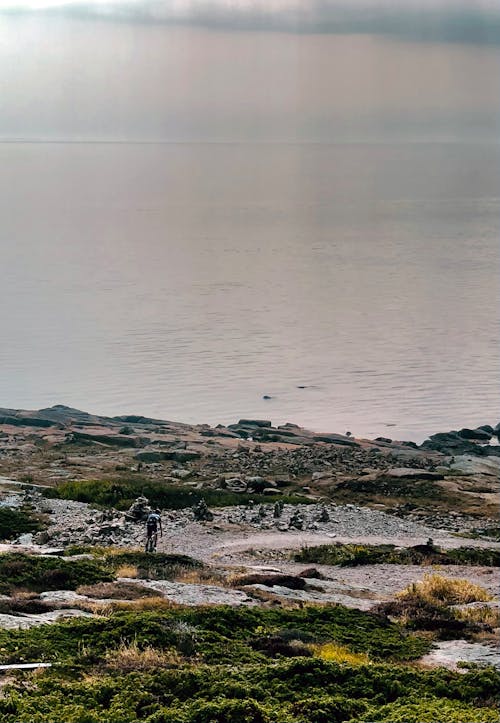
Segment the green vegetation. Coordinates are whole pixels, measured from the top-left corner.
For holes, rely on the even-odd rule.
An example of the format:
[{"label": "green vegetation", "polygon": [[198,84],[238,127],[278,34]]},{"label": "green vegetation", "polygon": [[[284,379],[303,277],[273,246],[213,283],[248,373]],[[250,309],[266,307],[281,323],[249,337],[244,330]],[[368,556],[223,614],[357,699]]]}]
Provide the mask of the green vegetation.
[{"label": "green vegetation", "polygon": [[378,545],[348,544],[337,543],[312,547],[304,547],[294,556],[294,560],[299,562],[331,565],[354,566],[383,563],[412,565],[469,565],[500,566],[500,550],[494,549],[467,547],[445,550],[439,548],[430,541],[426,544],[405,548],[398,548],[392,544]]},{"label": "green vegetation", "polygon": [[54,557],[16,553],[0,553],[0,594],[11,594],[18,590],[38,592],[53,590],[73,590],[81,586],[113,581],[125,571],[129,568],[134,570],[134,577],[173,580],[184,571],[203,567],[203,563],[184,555],[160,553],[152,555],[139,551],[116,551],[104,548],[73,548],[73,552],[93,552],[94,558],[90,559],[75,558],[70,556]]},{"label": "green vegetation", "polygon": [[[174,580],[182,573],[188,570],[204,568],[203,563],[186,555],[179,554],[159,553],[152,555],[139,550],[124,551],[124,550],[86,545],[74,545],[65,549],[64,556],[69,557],[84,554],[90,554],[97,560],[113,571],[117,576],[132,576],[144,579],[153,579]],[[127,568],[134,569],[134,575],[124,574]]]},{"label": "green vegetation", "polygon": [[0,723],[45,723],[48,719],[54,723],[165,723],[332,723],[372,721],[419,723],[439,721],[443,723],[497,723],[499,714],[489,705],[500,682],[499,674],[490,669],[457,674],[444,670],[426,671],[385,664],[373,664],[354,667],[311,658],[298,658],[267,663],[254,663],[237,666],[232,665],[178,664],[152,670],[95,672],[84,675],[79,671],[55,670],[32,677],[26,687],[21,682],[6,687],[0,702]]},{"label": "green vegetation", "polygon": [[[334,605],[325,607],[307,606],[300,609],[227,607],[173,608],[162,611],[122,611],[20,630],[0,630],[0,663],[47,661],[57,664],[46,671],[18,675],[17,680],[3,687],[0,699],[0,723],[164,723],[362,723],[372,721],[415,723],[438,720],[444,723],[499,723],[492,700],[500,684],[500,674],[492,669],[477,668],[461,674],[441,669],[429,671],[413,667],[404,661],[415,660],[431,648],[429,640],[410,634],[382,616]],[[70,564],[91,561],[65,559]]]},{"label": "green vegetation", "polygon": [[134,500],[141,494],[147,497],[152,505],[164,509],[179,509],[189,507],[203,499],[209,507],[220,507],[246,504],[251,500],[256,503],[273,503],[279,500],[289,504],[310,503],[310,499],[300,496],[266,495],[234,493],[223,490],[196,490],[191,487],[178,485],[167,485],[160,482],[137,477],[114,480],[80,480],[63,482],[56,487],[43,491],[47,496],[89,503],[106,507],[112,507],[122,510],[128,509]]},{"label": "green vegetation", "polygon": [[443,639],[454,639],[459,637],[472,638],[478,633],[492,632],[499,622],[498,611],[486,606],[465,611],[451,606],[476,602],[488,602],[493,598],[485,589],[464,579],[451,579],[437,574],[424,576],[423,581],[411,584],[397,595],[395,600],[379,604],[376,611],[399,621],[409,630],[418,631],[432,631],[435,637]]},{"label": "green vegetation", "polygon": [[[307,639],[319,643],[334,641],[348,647],[351,651],[368,654],[370,659],[398,661],[416,659],[429,650],[432,645],[423,638],[403,633],[401,627],[380,616],[339,606],[319,607],[312,606],[299,609],[230,608],[224,607],[174,609],[163,612],[118,612],[108,617],[85,618],[48,627],[17,631],[8,630],[0,631],[0,662],[12,662],[19,659],[28,660],[77,662],[91,655],[94,662],[121,643],[137,642],[141,646],[148,645],[162,650],[177,645],[178,630],[185,636],[190,631],[192,652],[205,662],[217,664],[256,661],[263,661],[267,657],[261,651],[262,643],[271,637],[279,637],[283,640]],[[91,653],[81,651],[88,647]]]},{"label": "green vegetation", "polygon": [[5,506],[0,506],[0,540],[8,540],[13,539],[24,533],[41,531],[45,526],[44,521],[42,516],[35,514],[32,508],[28,506],[20,508],[13,508]]},{"label": "green vegetation", "polygon": [[9,594],[16,590],[21,589],[36,592],[61,589],[72,590],[81,585],[88,585],[113,580],[114,576],[110,568],[98,561],[85,559],[69,560],[56,557],[31,556],[18,553],[0,554],[0,594]]}]

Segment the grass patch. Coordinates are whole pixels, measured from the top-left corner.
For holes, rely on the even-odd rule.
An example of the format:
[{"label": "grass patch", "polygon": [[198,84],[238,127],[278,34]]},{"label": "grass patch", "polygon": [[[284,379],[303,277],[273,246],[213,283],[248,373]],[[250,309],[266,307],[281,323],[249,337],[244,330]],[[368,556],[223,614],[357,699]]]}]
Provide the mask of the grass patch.
[{"label": "grass patch", "polygon": [[160,651],[150,646],[141,649],[135,641],[128,644],[121,644],[117,650],[111,651],[106,654],[104,667],[108,670],[123,674],[135,671],[155,671],[163,668],[179,666],[181,659],[177,651],[168,652],[164,651]]},{"label": "grass patch", "polygon": [[195,490],[191,487],[179,485],[167,485],[161,482],[134,477],[115,480],[78,480],[61,482],[54,488],[47,488],[44,492],[45,496],[84,502],[96,505],[124,510],[128,509],[134,500],[141,494],[149,499],[151,506],[163,509],[180,509],[190,507],[202,500],[210,507],[220,507],[246,504],[251,500],[255,503],[273,503],[278,500],[291,504],[308,504],[312,501],[300,495],[286,496],[271,496],[255,494],[232,493],[224,490]]},{"label": "grass patch", "polygon": [[0,594],[9,594],[18,589],[37,592],[62,589],[67,590],[74,590],[81,585],[91,585],[101,582],[109,582],[114,579],[113,570],[101,562],[87,559],[69,560],[63,558],[28,555],[17,553],[0,554]]},{"label": "grass patch", "polygon": [[353,653],[350,649],[345,646],[334,643],[324,643],[326,644],[312,646],[312,649],[315,655],[323,660],[330,662],[342,663],[346,663],[353,666],[367,664],[370,662],[368,656],[362,653]]},{"label": "grass patch", "polygon": [[15,538],[22,534],[27,533],[41,531],[46,527],[46,523],[42,515],[36,514],[30,506],[24,506],[20,508],[15,508],[0,506],[0,540],[10,540]]},{"label": "grass patch", "polygon": [[[205,567],[203,563],[186,555],[178,554],[156,553],[154,555],[140,551],[132,551],[130,552],[114,552],[104,555],[104,559],[107,565],[122,577],[135,577],[141,579],[153,579],[176,580],[188,571],[200,570]],[[135,572],[135,575],[124,575],[123,572]]]},{"label": "grass patch", "polygon": [[111,569],[116,577],[125,577],[145,579],[155,579],[176,580],[195,570],[203,571],[205,567],[204,563],[186,555],[181,554],[157,553],[153,555],[137,549],[131,550],[124,550],[120,548],[111,548],[98,546],[78,545],[66,549],[65,556],[71,556],[84,554],[91,555],[102,564]]},{"label": "grass patch", "polygon": [[350,544],[337,543],[303,548],[294,555],[294,560],[298,562],[332,565],[352,566],[375,564],[432,565],[436,564],[447,565],[455,565],[500,566],[500,550],[469,547],[460,547],[455,549],[445,550],[435,546],[431,540],[428,544],[403,548],[399,548],[392,544],[376,545]]},{"label": "grass patch", "polygon": [[455,579],[449,578],[436,574],[425,575],[423,581],[417,583],[413,583],[397,595],[398,599],[403,599],[416,596],[427,602],[434,604],[443,604],[450,605],[465,604],[475,602],[487,602],[493,600],[493,596],[488,593],[484,588],[469,581],[464,579]]},{"label": "grass patch", "polygon": [[422,582],[412,584],[396,596],[396,600],[378,605],[377,611],[399,621],[409,630],[420,630],[431,631],[441,639],[472,638],[479,633],[492,631],[499,614],[495,611],[464,610],[450,607],[452,605],[466,604],[471,602],[492,600],[492,596],[484,589],[466,580],[449,579],[438,575],[427,575]]}]

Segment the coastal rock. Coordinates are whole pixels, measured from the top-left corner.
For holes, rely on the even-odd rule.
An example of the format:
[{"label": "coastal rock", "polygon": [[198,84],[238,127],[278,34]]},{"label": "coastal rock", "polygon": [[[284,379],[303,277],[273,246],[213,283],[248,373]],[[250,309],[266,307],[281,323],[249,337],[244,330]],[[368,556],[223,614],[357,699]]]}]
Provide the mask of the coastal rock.
[{"label": "coastal rock", "polygon": [[252,491],[256,493],[261,493],[267,488],[273,487],[277,487],[276,483],[272,481],[259,476],[251,476],[246,478],[247,488]]},{"label": "coastal rock", "polygon": [[28,629],[37,626],[57,622],[63,619],[78,617],[93,617],[92,614],[81,610],[68,608],[69,609],[56,610],[49,612],[37,614],[19,616],[6,614],[0,614],[0,628],[9,629]]},{"label": "coastal rock", "polygon": [[466,455],[455,456],[449,467],[452,473],[465,475],[482,474],[498,477],[500,477],[500,458],[494,457],[490,457],[478,459],[477,457]]},{"label": "coastal rock", "polygon": [[[238,422],[238,426],[257,427],[259,428],[272,427],[272,422],[268,420],[248,419],[240,419]],[[229,425],[229,428],[232,428],[233,425]]]},{"label": "coastal rock", "polygon": [[397,480],[401,479],[416,480],[443,480],[444,475],[438,472],[434,472],[421,469],[409,468],[403,467],[401,468],[392,468],[385,472],[384,476],[390,479],[395,479]]},{"label": "coastal rock", "polygon": [[483,441],[489,441],[493,435],[485,430],[481,428],[473,429],[464,428],[458,431],[458,435],[464,439]]},{"label": "coastal rock", "polygon": [[324,442],[346,446],[357,447],[361,445],[350,437],[343,435],[336,434],[332,433],[327,434],[313,435],[313,440],[316,442]]},{"label": "coastal rock", "polygon": [[155,451],[144,450],[136,453],[133,458],[139,461],[149,463],[157,463],[162,461],[165,457],[163,452]]},{"label": "coastal rock", "polygon": [[247,490],[247,483],[242,479],[237,477],[233,477],[224,481],[224,485],[227,490],[231,492],[238,493],[245,493]]},{"label": "coastal rock", "polygon": [[486,456],[487,454],[484,447],[472,440],[465,439],[458,434],[457,430],[444,433],[438,433],[431,436],[421,444],[421,449],[428,450],[433,450],[441,452],[445,454],[471,454],[481,456]]},{"label": "coastal rock", "polygon": [[199,451],[186,449],[180,450],[175,450],[172,452],[168,452],[164,453],[168,458],[181,463],[192,461],[199,459],[201,455]]}]

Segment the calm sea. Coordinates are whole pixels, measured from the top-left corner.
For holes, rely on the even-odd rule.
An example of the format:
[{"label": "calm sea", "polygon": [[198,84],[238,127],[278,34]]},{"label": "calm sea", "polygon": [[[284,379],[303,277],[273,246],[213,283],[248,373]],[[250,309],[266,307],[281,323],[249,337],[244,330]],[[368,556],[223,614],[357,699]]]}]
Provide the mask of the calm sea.
[{"label": "calm sea", "polygon": [[465,425],[498,422],[499,362],[499,240],[500,150],[493,144],[105,144],[0,144],[0,406],[34,408],[59,402],[103,414],[137,413],[188,422],[228,423],[244,416],[268,418],[277,423],[291,421],[318,430],[421,440],[429,433]]}]

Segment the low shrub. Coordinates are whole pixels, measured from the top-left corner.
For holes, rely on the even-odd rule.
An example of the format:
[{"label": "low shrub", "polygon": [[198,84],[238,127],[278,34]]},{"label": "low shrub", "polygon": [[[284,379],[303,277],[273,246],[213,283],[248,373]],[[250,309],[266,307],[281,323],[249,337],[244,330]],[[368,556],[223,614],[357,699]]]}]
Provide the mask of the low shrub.
[{"label": "low shrub", "polygon": [[500,715],[498,711],[492,708],[478,708],[466,703],[440,698],[429,698],[422,700],[399,700],[377,708],[371,707],[367,716],[357,718],[349,723],[363,723],[367,721],[377,723],[500,723]]},{"label": "low shrub", "polygon": [[112,570],[104,564],[97,561],[88,559],[68,560],[63,558],[28,555],[17,553],[5,553],[0,555],[0,593],[9,594],[18,588],[37,592],[62,589],[67,590],[74,590],[80,585],[91,585],[96,583],[112,581],[114,577]]},{"label": "low shrub", "polygon": [[255,494],[234,493],[223,490],[196,490],[191,487],[179,485],[168,485],[162,482],[150,480],[143,477],[135,477],[112,480],[78,480],[61,482],[56,488],[48,488],[43,492],[48,496],[79,501],[101,506],[126,510],[139,495],[144,495],[149,499],[151,506],[163,509],[179,509],[191,507],[203,499],[209,507],[222,507],[246,504],[251,500],[256,503],[272,503],[279,500],[291,504],[308,504],[312,501],[303,496],[271,496]]},{"label": "low shrub", "polygon": [[436,547],[430,540],[427,544],[404,548],[398,548],[392,544],[378,545],[348,544],[337,543],[311,547],[304,547],[294,555],[295,561],[299,562],[332,565],[353,566],[384,563],[410,565],[469,565],[500,566],[500,550],[483,548],[463,547],[447,550]]},{"label": "low shrub", "polygon": [[331,696],[319,695],[312,697],[300,700],[292,704],[291,711],[297,723],[341,723],[348,720],[353,716],[363,713],[367,708],[366,703],[362,701],[351,699],[341,695]]},{"label": "low shrub", "polygon": [[[22,653],[24,660],[66,660],[79,658],[81,647],[92,643],[93,654],[98,658],[121,643],[136,640],[139,645],[150,645],[162,649],[178,640],[173,630],[196,630],[196,652],[208,662],[228,663],[256,661],[264,659],[262,653],[255,649],[254,642],[260,638],[279,636],[282,640],[299,639],[321,643],[334,642],[347,647],[355,653],[366,653],[372,660],[413,660],[430,651],[431,643],[423,638],[405,633],[399,626],[382,617],[338,605],[325,607],[308,606],[300,609],[233,608],[225,605],[201,608],[174,608],[164,611],[118,612],[106,618],[82,619],[54,624],[41,631],[38,627],[27,630],[0,630],[0,662],[10,662]],[[136,604],[147,607],[147,598]]]},{"label": "low shrub", "polygon": [[450,608],[442,604],[437,604],[425,599],[418,595],[408,595],[401,599],[382,603],[376,606],[376,611],[397,620],[409,630],[418,631],[434,631],[440,639],[455,639],[463,636],[467,632],[478,632],[478,625],[471,625],[458,618]]},{"label": "low shrub", "polygon": [[[81,676],[68,669],[56,668],[32,678],[28,687],[21,681],[4,688],[0,703],[0,723],[128,723],[265,723],[364,723],[368,721],[380,721],[384,723],[470,723],[498,723],[498,714],[490,706],[500,684],[500,674],[492,669],[458,673],[442,669],[426,671],[400,666],[381,664],[354,666],[328,662],[314,658],[297,658],[257,662],[240,666],[218,664],[213,666],[176,664],[175,656],[171,666],[169,649],[164,647],[164,657],[157,658],[159,667],[148,667],[155,656],[142,644],[135,648],[133,642],[130,654],[131,665],[144,666],[132,670],[114,669],[101,666]],[[115,650],[127,650],[119,643]]]},{"label": "low shrub", "polygon": [[42,530],[46,527],[46,523],[43,517],[35,512],[31,507],[27,506],[20,508],[15,508],[4,506],[0,506],[0,540],[10,540],[15,538],[24,533],[35,532]]}]

